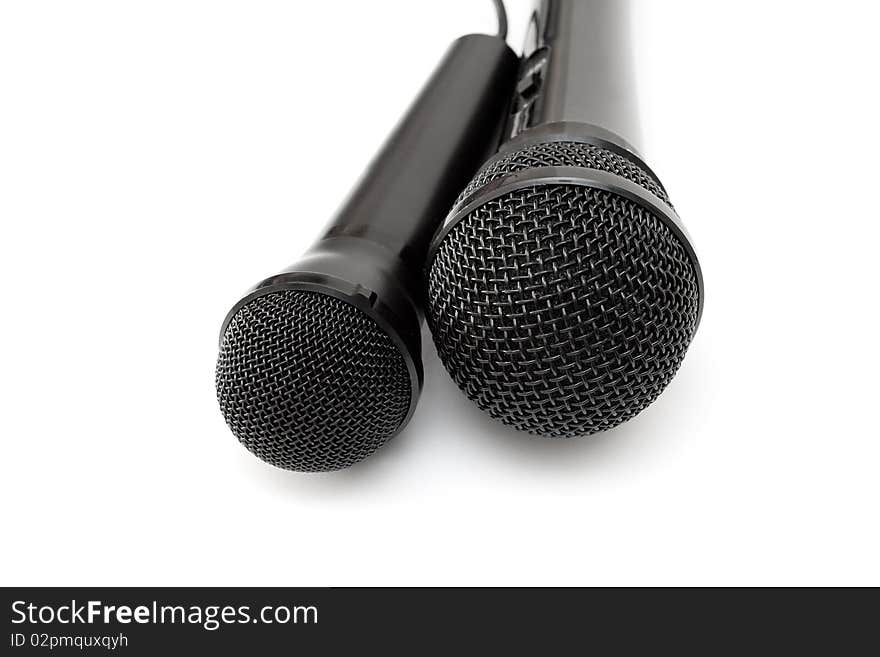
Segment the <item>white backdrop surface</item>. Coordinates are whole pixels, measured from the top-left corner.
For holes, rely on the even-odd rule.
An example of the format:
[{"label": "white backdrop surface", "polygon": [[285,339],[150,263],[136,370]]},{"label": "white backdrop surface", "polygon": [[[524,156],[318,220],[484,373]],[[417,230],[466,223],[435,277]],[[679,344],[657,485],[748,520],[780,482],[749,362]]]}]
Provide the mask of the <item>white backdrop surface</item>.
[{"label": "white backdrop surface", "polygon": [[[0,584],[14,585],[880,584],[878,381],[877,156],[880,144],[877,74],[879,5],[849,0],[840,3],[671,0],[637,2],[634,29],[646,159],[664,181],[697,246],[707,283],[704,321],[678,376],[658,401],[632,422],[594,439],[555,443],[513,433],[483,416],[449,381],[425,332],[426,386],[414,420],[391,444],[360,466],[339,474],[299,475],[276,470],[249,456],[225,427],[214,396],[213,372],[220,321],[245,288],[295,260],[330,218],[453,38],[468,31],[494,31],[492,3],[469,0],[300,3],[184,0],[140,2],[34,0],[0,3],[0,272],[0,393],[2,417]],[[509,0],[512,46],[520,48],[529,1]]]}]

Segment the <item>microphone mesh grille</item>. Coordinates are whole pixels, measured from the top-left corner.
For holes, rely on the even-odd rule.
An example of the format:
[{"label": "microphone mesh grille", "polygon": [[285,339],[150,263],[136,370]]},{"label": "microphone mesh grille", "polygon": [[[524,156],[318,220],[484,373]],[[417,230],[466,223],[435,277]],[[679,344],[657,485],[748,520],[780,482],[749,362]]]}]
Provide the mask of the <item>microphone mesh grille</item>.
[{"label": "microphone mesh grille", "polygon": [[367,315],[347,302],[319,293],[288,290],[260,296],[241,308],[229,323],[221,343],[216,372],[216,389],[221,410],[232,432],[254,455],[280,468],[310,472],[344,469],[370,455],[398,430],[408,413],[412,386],[403,356],[390,337]]},{"label": "microphone mesh grille", "polygon": [[[648,209],[617,194],[578,185],[552,184],[522,188],[480,205],[449,232],[438,249],[429,272],[428,319],[440,357],[458,386],[489,415],[526,432],[555,437],[570,437],[600,432],[630,419],[655,400],[678,370],[696,327],[698,308],[697,275],[686,250],[672,231]],[[614,153],[580,145],[564,145],[577,156],[559,164],[563,166],[589,166],[615,172],[661,196],[653,178]],[[539,166],[534,152],[559,152],[559,144],[546,144],[546,149],[510,157],[513,166]],[[493,163],[494,174],[477,174],[483,181],[506,174]]]}]

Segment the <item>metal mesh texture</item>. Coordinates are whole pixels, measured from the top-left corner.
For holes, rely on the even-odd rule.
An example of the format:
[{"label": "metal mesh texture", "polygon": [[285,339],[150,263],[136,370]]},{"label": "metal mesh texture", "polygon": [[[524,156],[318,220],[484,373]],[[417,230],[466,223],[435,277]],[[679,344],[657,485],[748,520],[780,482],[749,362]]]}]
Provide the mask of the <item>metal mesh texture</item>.
[{"label": "metal mesh texture", "polygon": [[216,371],[216,390],[222,412],[233,433],[254,455],[282,469],[311,472],[336,470],[348,467],[369,456],[397,431],[407,416],[411,394],[411,383],[403,356],[388,335],[362,311],[336,298],[316,293],[290,290],[260,296],[243,307],[229,323],[222,340]]},{"label": "metal mesh texture", "polygon": [[618,175],[642,187],[669,204],[667,194],[659,183],[643,169],[631,161],[609,150],[595,146],[576,142],[551,142],[531,145],[521,150],[514,151],[486,164],[479,172],[458,198],[456,206],[471,194],[490,182],[510,174],[527,169],[543,167],[581,167],[598,170]]},{"label": "metal mesh texture", "polygon": [[[607,430],[633,417],[657,398],[678,370],[696,327],[699,303],[697,276],[687,252],[673,232],[647,208],[614,193],[577,185],[551,184],[520,189],[480,205],[454,227],[441,244],[429,269],[428,318],[440,358],[457,384],[477,405],[502,422],[530,433],[554,437],[573,437]],[[596,153],[594,147],[565,145],[566,151],[583,150],[563,165],[586,166],[575,162],[603,162],[601,169],[622,175],[664,199],[654,180],[611,152]],[[528,154],[510,157],[511,166],[521,167],[524,160],[538,166],[533,147]],[[494,162],[495,178],[503,174]],[[482,172],[477,179],[487,180],[492,177]]]}]

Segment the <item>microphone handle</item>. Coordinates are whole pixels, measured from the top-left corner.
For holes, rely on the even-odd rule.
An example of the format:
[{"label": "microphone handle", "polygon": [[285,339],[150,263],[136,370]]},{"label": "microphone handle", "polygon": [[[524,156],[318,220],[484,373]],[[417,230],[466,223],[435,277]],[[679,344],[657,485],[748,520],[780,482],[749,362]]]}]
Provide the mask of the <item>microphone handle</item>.
[{"label": "microphone handle", "polygon": [[322,249],[325,240],[343,237],[369,240],[399,259],[419,280],[430,241],[457,196],[488,157],[497,150],[520,60],[501,37],[473,33],[457,39],[332,222],[315,249]]},{"label": "microphone handle", "polygon": [[540,0],[532,14],[524,48],[524,55],[511,116],[505,129],[505,139],[519,143],[550,134],[607,140],[638,156],[641,141],[630,47],[630,0]]}]

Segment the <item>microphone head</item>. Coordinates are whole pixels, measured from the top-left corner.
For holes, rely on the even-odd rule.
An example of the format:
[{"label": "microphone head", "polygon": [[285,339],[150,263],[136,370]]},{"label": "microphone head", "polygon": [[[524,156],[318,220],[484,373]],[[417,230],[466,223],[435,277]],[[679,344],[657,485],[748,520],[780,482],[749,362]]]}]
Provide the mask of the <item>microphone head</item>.
[{"label": "microphone head", "polygon": [[371,455],[405,424],[414,406],[419,388],[414,381],[414,368],[392,336],[363,309],[329,294],[299,289],[279,289],[247,299],[232,311],[223,331],[216,371],[216,392],[227,425],[244,446],[262,460],[281,468],[305,472],[331,471],[346,468]]},{"label": "microphone head", "polygon": [[522,431],[553,437],[572,437],[604,431],[633,417],[656,399],[677,371],[697,327],[701,309],[702,279],[694,251],[658,180],[636,157],[609,144],[554,141],[523,146],[512,152],[505,151],[489,161],[463,193],[435,242],[429,262],[427,317],[440,358],[459,387],[487,414]]}]

